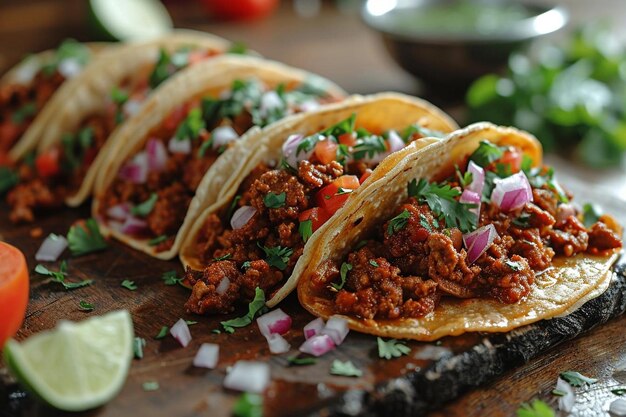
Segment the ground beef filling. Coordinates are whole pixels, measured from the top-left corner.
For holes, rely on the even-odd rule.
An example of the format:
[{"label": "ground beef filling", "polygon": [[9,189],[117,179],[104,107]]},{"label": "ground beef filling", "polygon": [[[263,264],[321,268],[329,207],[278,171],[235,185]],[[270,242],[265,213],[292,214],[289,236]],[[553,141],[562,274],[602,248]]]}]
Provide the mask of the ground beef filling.
[{"label": "ground beef filling", "polygon": [[[233,209],[243,206],[253,206],[256,210],[254,216],[240,228],[234,231],[229,225],[230,213],[212,214],[207,217],[196,242],[197,253],[201,254],[201,262],[209,265],[202,271],[187,270],[185,282],[193,287],[192,295],[185,305],[188,311],[198,314],[225,313],[232,311],[237,303],[246,303],[253,299],[257,287],[264,290],[268,298],[273,291],[290,276],[297,261],[302,254],[304,243],[298,229],[300,213],[314,206],[313,194],[319,187],[331,182],[345,173],[339,163],[319,164],[308,161],[301,161],[296,174],[285,170],[274,169],[262,163],[254,169],[243,182],[238,193],[241,197]],[[270,192],[277,194],[285,193],[285,204],[277,208],[267,208],[263,198]],[[276,260],[276,256],[269,256],[263,248],[279,248],[287,248],[290,252],[283,253],[282,264]],[[218,289],[221,282],[226,291],[219,294]],[[226,278],[228,285],[222,282]]]},{"label": "ground beef filling", "polygon": [[[419,318],[433,311],[441,297],[472,298],[479,297],[494,299],[505,304],[516,303],[530,293],[537,272],[548,268],[555,256],[571,256],[583,252],[595,254],[621,247],[621,239],[601,221],[587,229],[573,213],[565,217],[557,207],[557,199],[549,189],[534,189],[534,201],[511,213],[503,213],[494,205],[483,203],[479,225],[493,224],[499,235],[488,249],[471,266],[467,261],[467,253],[462,244],[462,234],[457,228],[446,228],[441,219],[435,224],[430,208],[410,197],[393,215],[401,214],[405,209],[410,215],[405,226],[391,235],[387,234],[389,222],[384,223],[372,239],[361,248],[349,254],[346,261],[352,268],[347,272],[345,284],[338,292],[331,284],[339,282],[340,266],[330,260],[314,275],[312,283],[318,291],[334,294],[335,312],[370,319]],[[527,219],[525,223],[513,222],[519,218]]]},{"label": "ground beef filling", "polygon": [[85,151],[79,148],[81,144],[75,143],[73,153],[81,152],[83,155],[82,159],[76,167],[71,167],[66,163],[65,150],[62,145],[55,145],[49,152],[57,152],[60,169],[58,174],[46,177],[40,176],[34,165],[25,162],[18,165],[16,169],[20,179],[19,183],[7,194],[7,201],[11,208],[9,216],[10,220],[15,223],[34,222],[36,210],[58,207],[62,206],[65,198],[78,191],[94,159],[115,126],[114,122],[104,115],[94,115],[87,118],[81,126],[81,128],[90,127],[93,133],[90,148]]},{"label": "ground beef filling", "polygon": [[[28,128],[39,110],[43,107],[50,98],[54,92],[58,89],[65,79],[59,72],[55,72],[51,75],[47,75],[39,71],[29,85],[9,84],[0,87],[0,153],[8,152],[11,148]],[[32,106],[32,109],[22,115],[17,114],[24,110],[26,106]]]}]

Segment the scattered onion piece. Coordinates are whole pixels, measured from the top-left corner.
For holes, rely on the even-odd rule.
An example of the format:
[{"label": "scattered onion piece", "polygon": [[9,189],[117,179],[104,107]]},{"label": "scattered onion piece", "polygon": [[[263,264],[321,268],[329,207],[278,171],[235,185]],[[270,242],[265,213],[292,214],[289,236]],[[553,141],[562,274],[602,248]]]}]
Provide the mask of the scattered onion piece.
[{"label": "scattered onion piece", "polygon": [[576,399],[574,391],[570,384],[564,380],[558,377],[556,386],[556,390],[561,391],[565,393],[565,395],[561,396],[558,401],[558,408],[562,411],[569,413],[571,412],[574,406]]},{"label": "scattered onion piece", "polygon": [[270,369],[267,363],[252,361],[246,361],[242,360],[235,363],[230,371],[225,378],[223,383],[224,387],[235,390],[259,394],[263,392],[267,386],[270,380]]},{"label": "scattered onion piece", "polygon": [[532,189],[527,178],[523,171],[522,171],[503,179],[498,179],[494,180],[495,187],[491,196],[491,201],[503,211],[508,212],[522,207],[528,202],[533,202]]},{"label": "scattered onion piece", "polygon": [[219,357],[219,345],[210,343],[203,343],[200,347],[193,361],[193,366],[211,369],[213,369],[216,367]]},{"label": "scattered onion piece", "polygon": [[490,247],[494,240],[498,235],[496,230],[493,224],[488,224],[470,233],[463,235],[463,241],[467,251],[467,260],[469,264],[474,262]]},{"label": "scattered onion piece", "polygon": [[162,141],[156,138],[150,138],[146,145],[146,152],[148,159],[148,167],[150,171],[162,171],[165,167],[167,163],[167,151]]},{"label": "scattered onion piece", "polygon": [[132,235],[138,235],[143,233],[148,230],[148,225],[146,221],[131,215],[129,215],[124,222],[121,229],[121,233]]},{"label": "scattered onion piece", "polygon": [[402,149],[406,146],[405,142],[403,140],[395,130],[390,130],[388,136],[389,153],[392,153],[398,151]]},{"label": "scattered onion piece", "polygon": [[220,126],[212,131],[212,148],[216,149],[240,138],[234,129],[230,126]]},{"label": "scattered onion piece", "polygon": [[130,204],[126,203],[122,203],[116,205],[109,208],[106,213],[109,218],[114,220],[125,221],[131,213],[131,208]]},{"label": "scattered onion piece", "polygon": [[300,161],[307,159],[309,159],[313,152],[314,147],[309,151],[297,153],[297,149],[300,144],[304,138],[304,136],[299,134],[289,136],[282,146],[282,150],[283,156],[287,162],[291,167],[297,168]]},{"label": "scattered onion piece", "polygon": [[187,138],[183,139],[178,139],[174,137],[169,140],[168,145],[168,150],[173,153],[184,154],[188,154],[191,152],[192,148],[191,140]]},{"label": "scattered onion piece", "polygon": [[141,151],[133,157],[131,161],[122,166],[118,174],[121,179],[137,184],[144,184],[147,180],[148,172],[149,168],[148,163],[148,158],[145,152]]},{"label": "scattered onion piece", "polygon": [[279,308],[261,316],[256,319],[261,334],[267,338],[268,338],[273,334],[284,334],[291,329],[292,318],[281,310],[283,309]]},{"label": "scattered onion piece", "polygon": [[192,339],[189,328],[185,320],[179,319],[170,330],[170,334],[184,347],[187,347]]},{"label": "scattered onion piece", "polygon": [[216,288],[216,293],[221,296],[222,295],[227,291],[230,285],[230,280],[228,277],[224,276]]},{"label": "scattered onion piece", "polygon": [[74,58],[67,58],[60,61],[57,67],[58,71],[64,78],[69,79],[73,78],[82,72],[82,66],[78,60]]},{"label": "scattered onion piece", "polygon": [[484,169],[472,161],[470,161],[468,165],[467,172],[470,172],[472,175],[472,182],[465,188],[476,193],[481,196],[483,191],[484,185],[485,173]]},{"label": "scattered onion piece", "polygon": [[264,93],[261,98],[260,112],[265,118],[271,110],[283,108],[284,104],[282,100],[276,91],[271,90]]},{"label": "scattered onion piece", "polygon": [[349,332],[349,329],[347,320],[337,315],[332,315],[328,320],[324,328],[321,332],[322,335],[326,335],[330,336],[336,346],[338,346],[342,343]]},{"label": "scattered onion piece", "polygon": [[469,189],[465,189],[461,195],[459,201],[461,203],[475,204],[478,206],[469,210],[473,213],[478,217],[480,213],[481,201],[481,195]]},{"label": "scattered onion piece", "polygon": [[270,352],[274,354],[279,354],[288,352],[292,346],[279,334],[275,333],[266,338],[268,342],[269,346]]},{"label": "scattered onion piece", "polygon": [[310,354],[317,357],[323,355],[328,352],[335,348],[335,344],[330,336],[325,334],[314,336],[308,339],[301,345],[299,349],[301,352]]},{"label": "scattered onion piece", "polygon": [[138,113],[141,108],[142,104],[143,104],[142,101],[134,99],[129,99],[123,106],[122,108],[124,112],[125,113],[129,116],[132,116]]},{"label": "scattered onion piece", "polygon": [[257,211],[255,207],[249,206],[241,206],[234,212],[231,218],[230,223],[233,230],[237,230],[242,228],[255,214]]},{"label": "scattered onion piece", "polygon": [[324,328],[325,324],[322,318],[318,318],[310,322],[303,328],[305,339],[309,339],[314,336],[321,334],[322,329]]},{"label": "scattered onion piece", "polygon": [[52,233],[43,241],[34,258],[38,261],[47,261],[52,262],[56,261],[63,252],[67,247],[68,243],[65,237],[60,235],[52,234]]}]

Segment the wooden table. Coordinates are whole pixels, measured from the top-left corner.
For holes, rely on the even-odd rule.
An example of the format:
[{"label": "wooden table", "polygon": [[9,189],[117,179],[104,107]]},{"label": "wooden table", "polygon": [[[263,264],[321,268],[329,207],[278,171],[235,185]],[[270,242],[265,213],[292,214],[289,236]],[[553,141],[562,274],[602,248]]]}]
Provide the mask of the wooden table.
[{"label": "wooden table", "polygon": [[[363,93],[392,90],[418,94],[421,87],[390,60],[377,36],[365,28],[353,11],[342,14],[325,4],[319,16],[307,19],[295,17],[288,1],[271,19],[257,22],[221,23],[208,21],[192,1],[170,2],[176,25],[206,30],[234,40],[239,40],[268,57],[310,70],[331,78],[349,91]],[[486,385],[465,395],[432,416],[464,416],[513,415],[520,403],[539,397],[554,405],[556,399],[550,395],[559,372],[572,369],[602,380],[579,397],[576,411],[579,416],[603,415],[612,396],[607,389],[626,383],[622,373],[615,371],[626,366],[626,317],[621,317],[571,342],[565,343]],[[125,280],[128,268],[135,268],[134,277],[142,291],[131,292],[116,287],[109,299],[96,306],[95,314],[102,308],[129,308],[139,320],[138,334],[148,340],[145,360],[135,362],[123,396],[111,406],[91,414],[100,416],[124,414],[133,408],[132,396],[141,392],[141,381],[156,368],[161,369],[164,381],[177,375],[187,381],[198,376],[198,371],[188,367],[190,352],[177,349],[173,340],[157,343],[150,338],[165,324],[162,317],[184,316],[180,302],[186,297],[182,288],[163,286],[159,279],[160,272],[172,269],[177,264],[158,262],[114,244],[106,270],[106,287],[115,288],[117,281]],[[0,70],[15,62],[24,53],[51,47],[67,36],[89,41],[90,36],[82,18],[85,12],[85,0],[44,1],[28,0],[13,0],[0,5]],[[89,287],[75,292],[65,292],[35,277],[27,319],[19,338],[53,326],[56,321],[63,318],[80,319],[88,315],[77,310],[78,301],[89,298],[96,290]],[[602,201],[625,221],[626,187],[622,171],[603,174],[580,170],[557,159],[551,159],[566,169],[564,184],[571,178],[575,192],[583,192],[586,199]],[[575,21],[594,19],[603,14],[619,22],[626,16],[624,3],[620,0],[609,0],[595,6],[586,6],[584,0],[568,1],[573,8]],[[186,386],[184,390],[201,398],[190,415],[214,415],[212,409],[229,410],[230,403],[213,404],[217,397],[205,386]],[[180,387],[171,387],[165,382],[157,394],[144,393],[152,405],[167,414],[172,400],[179,393]],[[75,217],[89,215],[86,210],[77,214],[64,211],[62,216],[49,217],[43,224],[44,232],[64,232]],[[97,254],[71,262],[72,268],[87,276],[102,272]],[[6,227],[0,229],[0,239],[12,240],[28,234],[29,227],[10,229]],[[192,332],[201,334],[208,342],[210,329],[217,327],[214,319],[192,326]],[[221,342],[246,345],[246,340],[252,337],[252,330],[243,330],[230,343],[218,336],[213,337]],[[41,239],[20,240],[33,263],[32,256]],[[54,415],[53,411],[33,406],[26,415]],[[439,102],[443,107],[457,115],[463,114],[457,103]],[[144,309],[146,304],[170,309],[169,313]],[[218,386],[219,381],[209,374],[204,379]],[[607,198],[606,189],[612,193],[619,191],[617,199]],[[135,269],[145,267],[151,273],[137,274]],[[287,305],[288,310],[297,308],[292,299]],[[167,363],[159,361],[162,354],[167,355]],[[280,408],[279,398],[270,407]],[[306,399],[307,391],[303,388],[302,397]],[[243,351],[242,358],[251,353]]]}]

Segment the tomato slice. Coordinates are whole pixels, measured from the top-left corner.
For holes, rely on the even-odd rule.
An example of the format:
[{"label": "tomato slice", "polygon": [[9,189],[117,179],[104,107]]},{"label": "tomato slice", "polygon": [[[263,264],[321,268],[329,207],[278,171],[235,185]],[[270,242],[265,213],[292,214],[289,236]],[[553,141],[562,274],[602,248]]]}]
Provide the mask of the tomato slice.
[{"label": "tomato slice", "polygon": [[335,184],[340,188],[346,189],[353,190],[357,189],[360,185],[359,179],[357,176],[353,175],[343,175],[335,180],[334,183]]},{"label": "tomato slice", "polygon": [[[349,197],[351,192],[355,188],[349,187],[341,187],[341,191],[336,179],[336,181],[324,187],[317,192],[315,198],[316,205],[332,215],[343,206]],[[351,179],[346,180],[341,180],[347,183],[354,181]],[[357,183],[358,185],[358,179],[356,176],[352,176]],[[345,190],[351,190],[348,192]]]},{"label": "tomato slice", "polygon": [[497,162],[502,164],[509,165],[511,169],[511,173],[514,174],[520,171],[522,162],[523,155],[519,149],[512,147],[504,152],[502,156]]},{"label": "tomato slice", "polygon": [[23,254],[13,246],[0,242],[0,349],[7,339],[14,336],[20,327],[23,321],[28,301],[29,287],[29,277],[27,265]]},{"label": "tomato slice", "polygon": [[372,170],[368,168],[362,175],[359,179],[360,184],[361,184],[371,175],[373,171]]},{"label": "tomato slice", "polygon": [[342,144],[351,147],[356,145],[356,140],[357,140],[356,136],[356,132],[351,132],[353,133],[345,133],[339,136],[338,140],[340,144]]},{"label": "tomato slice", "polygon": [[58,174],[60,172],[59,157],[59,149],[55,147],[50,149],[45,152],[38,155],[35,161],[35,166],[39,176],[44,177],[51,177]]},{"label": "tomato slice", "polygon": [[334,142],[328,139],[326,139],[317,142],[314,149],[314,153],[318,160],[323,164],[328,164],[336,160],[336,157],[338,145]]},{"label": "tomato slice", "polygon": [[309,209],[301,213],[299,216],[300,223],[307,220],[312,220],[312,231],[314,232],[326,222],[331,216],[328,212],[318,207],[314,207],[316,208]]}]

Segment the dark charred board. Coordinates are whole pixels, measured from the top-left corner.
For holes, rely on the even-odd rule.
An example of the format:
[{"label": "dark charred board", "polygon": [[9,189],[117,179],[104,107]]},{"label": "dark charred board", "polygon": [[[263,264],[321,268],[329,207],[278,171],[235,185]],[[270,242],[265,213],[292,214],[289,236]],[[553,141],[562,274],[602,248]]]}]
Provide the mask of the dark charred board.
[{"label": "dark charred board", "polygon": [[[626,308],[626,267],[618,264],[610,290],[567,317],[544,321],[504,334],[472,334],[446,339],[434,344],[407,342],[412,349],[410,355],[388,361],[377,357],[376,338],[352,332],[339,348],[319,359],[315,366],[289,367],[287,357],[292,356],[303,341],[302,328],[313,317],[299,306],[294,294],[280,306],[294,318],[292,329],[286,336],[293,349],[285,355],[270,355],[267,344],[255,324],[237,330],[233,335],[211,333],[225,317],[198,317],[186,314],[183,306],[189,291],[179,286],[165,286],[161,278],[162,273],[174,269],[181,273],[180,263],[158,261],[111,241],[106,251],[72,259],[66,252],[61,259],[69,259],[69,279],[94,279],[94,285],[69,292],[35,274],[31,273],[31,295],[26,320],[17,338],[21,340],[39,331],[51,328],[61,319],[79,320],[120,308],[128,309],[133,317],[136,335],[147,340],[143,360],[134,360],[123,391],[105,407],[82,414],[86,416],[123,416],[127,415],[174,416],[228,416],[238,394],[221,389],[221,383],[228,367],[240,359],[255,359],[270,362],[273,381],[264,396],[265,416],[371,416],[380,415],[407,416],[424,415],[443,406],[443,415],[512,415],[519,404],[514,388],[505,385],[516,376],[508,371],[515,370],[532,375],[530,393],[520,401],[530,400],[536,393],[553,402],[546,393],[552,388],[561,368],[537,379],[532,369],[548,369],[547,356],[564,368],[575,364],[557,351],[572,346],[566,342],[623,313]],[[88,216],[88,210],[63,210],[43,217],[37,225],[44,231],[40,238],[30,237],[34,226],[12,226],[6,219],[6,206],[0,206],[0,238],[25,251],[31,272],[35,266],[34,254],[45,236],[51,232],[65,234],[74,220]],[[7,417],[64,415],[39,403],[17,386],[4,369],[0,371],[0,416]],[[182,348],[169,336],[162,340],[154,339],[161,327],[173,325],[180,318],[198,321],[191,329],[193,340],[190,346]],[[221,346],[219,368],[212,371],[193,368],[191,362],[200,344],[205,342],[217,343]],[[593,346],[608,342],[606,331],[618,332],[623,347],[625,319],[621,318],[579,339]],[[365,373],[360,379],[329,375],[329,370],[333,359],[350,360]],[[625,354],[609,344],[602,352],[606,357],[595,370],[615,365]],[[464,393],[486,384],[489,388],[483,393],[476,389],[456,405],[448,403]],[[160,386],[159,391],[143,392],[142,383],[156,380]],[[95,311],[87,313],[78,310],[81,299],[95,305]],[[496,404],[481,410],[481,402],[497,394],[501,395]],[[603,402],[585,404],[581,395],[580,404],[601,414]],[[124,279],[135,281],[138,290],[131,291],[119,286]],[[470,397],[475,401],[465,404],[464,399]],[[245,308],[231,316],[244,314]],[[575,370],[588,371],[579,365]]]}]

